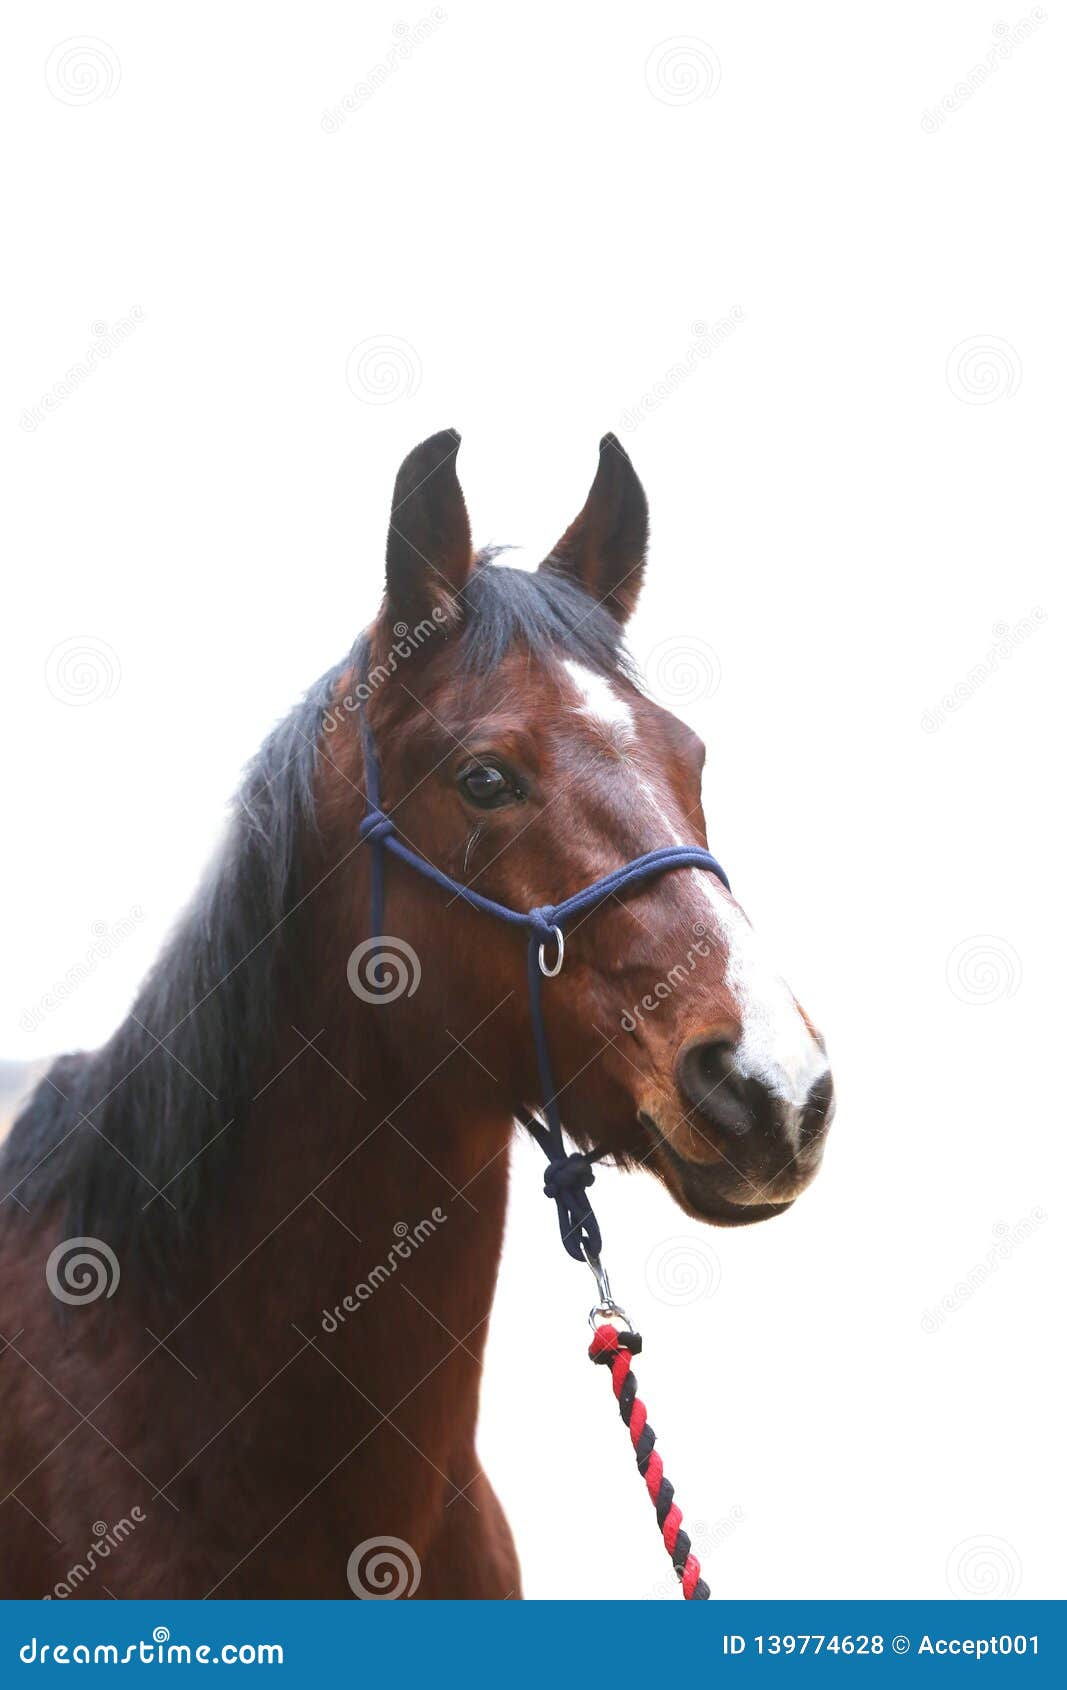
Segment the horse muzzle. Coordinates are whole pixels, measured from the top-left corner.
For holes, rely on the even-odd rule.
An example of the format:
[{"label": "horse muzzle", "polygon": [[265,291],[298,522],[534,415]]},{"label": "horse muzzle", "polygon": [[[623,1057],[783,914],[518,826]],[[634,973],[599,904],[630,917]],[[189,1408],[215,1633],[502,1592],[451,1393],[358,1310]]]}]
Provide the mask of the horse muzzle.
[{"label": "horse muzzle", "polygon": [[681,1121],[669,1128],[643,1114],[642,1125],[653,1140],[666,1181],[692,1211],[718,1225],[742,1225],[783,1213],[810,1183],[818,1169],[834,1109],[833,1077],[827,1067],[807,1088],[802,1102],[781,1095],[771,1085],[742,1071],[735,1046],[725,1037],[700,1037],[682,1048],[674,1072],[684,1111]]}]

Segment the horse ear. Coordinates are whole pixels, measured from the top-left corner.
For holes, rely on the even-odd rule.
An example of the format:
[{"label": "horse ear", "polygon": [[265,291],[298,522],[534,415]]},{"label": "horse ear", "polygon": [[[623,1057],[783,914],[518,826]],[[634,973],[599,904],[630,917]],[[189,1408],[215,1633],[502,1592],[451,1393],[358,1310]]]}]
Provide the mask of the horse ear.
[{"label": "horse ear", "polygon": [[629,458],[615,434],[608,433],[600,442],[599,464],[584,507],[539,568],[548,572],[569,576],[623,624],[632,615],[640,590],[648,541],[648,508],[644,491]]},{"label": "horse ear", "polygon": [[470,525],[455,466],[461,436],[451,428],[430,437],[412,450],[400,466],[395,483],[386,550],[386,595],[390,611],[413,623],[435,610],[454,618],[460,613],[456,598],[466,583],[473,561]]}]

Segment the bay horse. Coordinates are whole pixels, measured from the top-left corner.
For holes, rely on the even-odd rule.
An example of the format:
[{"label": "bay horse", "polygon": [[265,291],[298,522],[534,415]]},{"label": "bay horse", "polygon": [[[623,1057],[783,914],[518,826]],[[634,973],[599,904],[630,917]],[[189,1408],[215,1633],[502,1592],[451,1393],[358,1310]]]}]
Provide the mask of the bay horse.
[{"label": "bay horse", "polygon": [[[474,1448],[480,1370],[502,1239],[514,1119],[540,1101],[527,1006],[523,937],[399,865],[389,873],[384,929],[371,943],[361,711],[380,752],[382,807],[408,845],[453,878],[521,911],[567,897],[630,858],[668,844],[705,844],[698,737],[642,691],[621,639],[641,586],[648,536],[646,495],[619,440],[606,435],[586,505],[536,572],[509,568],[474,550],[450,430],[421,443],[399,469],[387,537],[384,605],[368,632],[271,735],[246,773],[225,844],[120,1027],[101,1049],[57,1058],[14,1124],[0,1166],[0,1596],[334,1598],[381,1595],[386,1562],[417,1598],[505,1598],[521,1590],[515,1544]],[[816,1173],[833,1107],[824,1041],[759,950],[747,919],[716,876],[686,867],[600,904],[567,934],[567,964],[545,992],[544,1015],[566,1127],[577,1145],[657,1175],[688,1214],[725,1227],[783,1213]]]}]

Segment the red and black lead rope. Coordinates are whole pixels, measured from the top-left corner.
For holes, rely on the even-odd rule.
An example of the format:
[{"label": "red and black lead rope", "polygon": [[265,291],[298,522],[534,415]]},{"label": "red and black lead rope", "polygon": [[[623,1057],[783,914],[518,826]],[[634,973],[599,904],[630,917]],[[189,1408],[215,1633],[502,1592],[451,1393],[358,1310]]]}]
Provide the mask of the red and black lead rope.
[{"label": "red and black lead rope", "polygon": [[636,1379],[631,1369],[631,1357],[641,1351],[641,1337],[632,1331],[621,1335],[613,1325],[605,1323],[597,1327],[588,1352],[594,1363],[610,1366],[613,1390],[619,1404],[620,1415],[629,1432],[639,1471],[645,1481],[667,1549],[687,1600],[709,1600],[709,1587],[700,1575],[700,1564],[691,1549],[691,1539],[681,1526],[682,1514],[674,1499],[674,1488],[664,1474],[662,1460],[655,1448],[655,1434],[648,1423],[646,1407],[636,1394]]}]

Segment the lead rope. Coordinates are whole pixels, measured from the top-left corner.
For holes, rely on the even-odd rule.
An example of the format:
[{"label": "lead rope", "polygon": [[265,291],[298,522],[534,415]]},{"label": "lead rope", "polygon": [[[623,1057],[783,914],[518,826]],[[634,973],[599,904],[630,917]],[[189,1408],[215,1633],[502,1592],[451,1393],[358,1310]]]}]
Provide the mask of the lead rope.
[{"label": "lead rope", "polygon": [[685,867],[708,869],[730,890],[725,872],[713,855],[697,847],[669,846],[644,854],[558,904],[525,911],[512,910],[452,879],[402,841],[390,816],[381,809],[380,767],[373,735],[365,708],[360,712],[367,808],[358,832],[371,851],[371,934],[376,940],[384,930],[386,851],[465,902],[526,932],[530,1014],[541,1092],[543,1121],[526,1109],[519,1117],[546,1155],[544,1193],[556,1202],[562,1243],[570,1256],[586,1262],[596,1278],[600,1299],[589,1318],[595,1334],[588,1353],[594,1362],[611,1366],[613,1387],[668,1550],[686,1599],[707,1600],[710,1595],[674,1499],[673,1485],[665,1478],[644,1404],[636,1397],[636,1380],[630,1369],[631,1357],[641,1351],[641,1337],[630,1329],[622,1336],[609,1318],[620,1317],[630,1328],[626,1313],[612,1300],[608,1279],[600,1263],[601,1233],[586,1192],[594,1180],[593,1165],[606,1151],[568,1152],[564,1140],[542,1006],[542,982],[559,974],[564,962],[566,922],[603,900],[667,871]]},{"label": "lead rope", "polygon": [[657,1522],[686,1600],[709,1600],[711,1591],[701,1575],[700,1562],[692,1552],[690,1537],[682,1527],[682,1512],[674,1500],[674,1487],[664,1473],[662,1459],[655,1448],[655,1434],[648,1422],[646,1406],[637,1395],[637,1381],[631,1367],[631,1357],[641,1352],[642,1340],[636,1332],[619,1333],[613,1324],[606,1323],[596,1327],[588,1353],[593,1363],[610,1366],[612,1385],[622,1420],[628,1429],[638,1468],[656,1510]]}]

